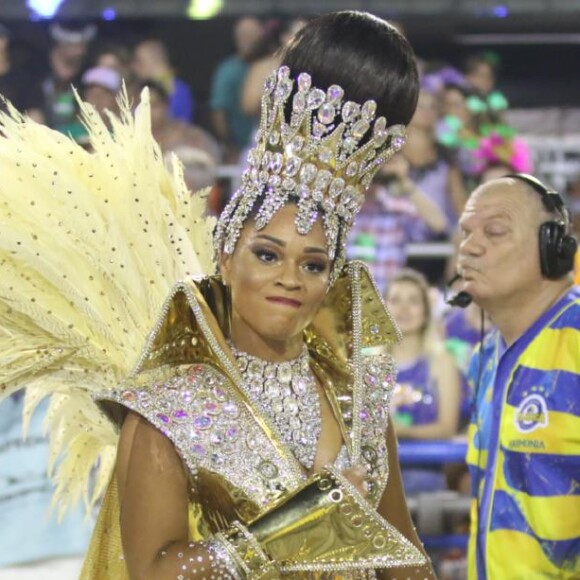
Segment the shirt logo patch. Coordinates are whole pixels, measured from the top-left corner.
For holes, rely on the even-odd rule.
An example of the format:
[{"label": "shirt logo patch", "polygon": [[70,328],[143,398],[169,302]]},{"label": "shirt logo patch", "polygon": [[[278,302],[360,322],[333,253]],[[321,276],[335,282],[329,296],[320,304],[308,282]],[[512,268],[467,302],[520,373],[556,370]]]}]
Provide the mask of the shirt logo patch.
[{"label": "shirt logo patch", "polygon": [[522,401],[515,412],[514,421],[516,428],[523,433],[530,433],[540,427],[548,427],[548,413],[546,400],[540,394],[531,394]]}]

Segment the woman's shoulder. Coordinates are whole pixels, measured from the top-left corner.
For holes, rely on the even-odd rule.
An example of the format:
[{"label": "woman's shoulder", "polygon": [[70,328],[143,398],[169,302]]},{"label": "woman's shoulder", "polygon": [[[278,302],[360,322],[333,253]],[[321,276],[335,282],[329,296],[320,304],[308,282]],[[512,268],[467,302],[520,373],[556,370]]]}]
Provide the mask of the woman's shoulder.
[{"label": "woman's shoulder", "polygon": [[126,411],[132,411],[142,416],[159,428],[165,428],[182,420],[212,411],[219,401],[223,402],[227,398],[226,389],[227,378],[222,373],[209,364],[195,363],[196,364],[165,365],[137,373],[122,383],[117,389],[96,393],[93,397],[114,420],[118,418],[110,410],[110,404],[116,404]]},{"label": "woman's shoulder", "polygon": [[192,393],[203,393],[207,391],[202,387],[226,380],[225,375],[212,365],[202,362],[194,362],[187,364],[167,364],[140,371],[126,379],[117,389],[111,392],[118,394],[134,392],[147,392],[153,397],[161,396],[166,391],[188,391]]}]

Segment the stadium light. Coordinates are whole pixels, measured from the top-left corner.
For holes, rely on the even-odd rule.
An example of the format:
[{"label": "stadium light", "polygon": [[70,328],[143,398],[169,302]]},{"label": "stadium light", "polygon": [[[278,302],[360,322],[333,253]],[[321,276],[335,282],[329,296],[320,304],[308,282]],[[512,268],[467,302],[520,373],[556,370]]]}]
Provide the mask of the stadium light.
[{"label": "stadium light", "polygon": [[41,18],[52,18],[55,16],[64,0],[27,0],[27,5],[29,9],[33,11],[34,15]]},{"label": "stadium light", "polygon": [[208,19],[217,15],[223,9],[223,0],[190,0],[190,2],[187,11],[187,16],[192,19]]}]

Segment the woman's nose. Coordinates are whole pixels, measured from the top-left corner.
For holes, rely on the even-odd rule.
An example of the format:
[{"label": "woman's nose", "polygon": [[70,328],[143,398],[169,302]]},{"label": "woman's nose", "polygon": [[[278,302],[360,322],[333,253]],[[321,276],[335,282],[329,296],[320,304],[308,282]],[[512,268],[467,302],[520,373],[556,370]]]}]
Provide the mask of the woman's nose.
[{"label": "woman's nose", "polygon": [[282,264],[282,268],[280,273],[279,282],[287,288],[290,289],[296,289],[300,287],[301,283],[301,276],[300,269],[298,265],[291,261],[287,261]]}]

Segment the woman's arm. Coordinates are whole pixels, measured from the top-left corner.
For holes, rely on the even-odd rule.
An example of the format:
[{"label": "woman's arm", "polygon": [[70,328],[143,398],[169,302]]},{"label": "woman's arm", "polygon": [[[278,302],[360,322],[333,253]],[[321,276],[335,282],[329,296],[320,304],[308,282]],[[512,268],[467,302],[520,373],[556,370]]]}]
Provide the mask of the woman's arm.
[{"label": "woman's arm", "polygon": [[451,166],[448,175],[448,189],[452,204],[455,210],[457,216],[460,216],[463,211],[467,196],[467,195],[463,178],[457,167]]},{"label": "woman's arm", "polygon": [[424,425],[408,426],[395,424],[396,431],[399,438],[421,439],[447,439],[456,435],[459,423],[460,392],[460,376],[452,357],[447,351],[443,351],[431,359],[431,374],[436,382],[439,410],[436,421]]},{"label": "woman's arm", "polygon": [[189,513],[188,479],[185,469],[171,441],[141,416],[131,411],[124,422],[119,443],[116,473],[119,489],[121,537],[126,564],[131,580],[164,580],[168,578],[206,578],[213,573],[224,578],[237,578],[226,557],[210,542],[189,542]]},{"label": "woman's arm", "polygon": [[408,176],[403,182],[403,186],[408,198],[414,205],[420,218],[424,221],[432,232],[437,233],[442,233],[446,232],[449,226],[447,219],[442,209],[423,192]]},{"label": "woman's arm", "polygon": [[387,432],[387,444],[389,473],[388,482],[378,506],[378,512],[382,516],[410,541],[424,553],[427,558],[427,563],[419,567],[410,567],[382,569],[378,571],[378,579],[383,580],[393,580],[403,578],[430,580],[436,578],[428,557],[418,536],[414,526],[408,509],[401,478],[398,456],[396,435],[391,421],[389,421]]}]

